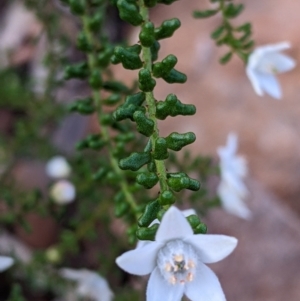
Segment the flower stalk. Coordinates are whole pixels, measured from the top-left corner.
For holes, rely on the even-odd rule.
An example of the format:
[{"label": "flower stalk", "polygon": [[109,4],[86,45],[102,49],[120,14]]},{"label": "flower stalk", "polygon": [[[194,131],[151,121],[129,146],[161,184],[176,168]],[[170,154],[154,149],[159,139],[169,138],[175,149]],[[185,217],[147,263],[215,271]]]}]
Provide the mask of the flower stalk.
[{"label": "flower stalk", "polygon": [[[155,152],[155,142],[159,137],[159,131],[157,123],[156,112],[156,101],[154,97],[153,91],[144,93],[146,94],[146,101],[149,117],[153,121],[154,125],[154,129],[153,133],[150,138],[152,143],[153,152]],[[166,168],[163,160],[155,160],[155,164],[157,171],[157,175],[159,179],[160,188],[161,192],[170,190],[167,183],[167,179]],[[148,70],[152,74],[152,56],[151,52],[150,47],[146,47],[142,46],[142,57],[144,64],[144,68]],[[144,0],[139,0],[140,13],[145,23],[149,21],[149,9],[145,5]]]}]

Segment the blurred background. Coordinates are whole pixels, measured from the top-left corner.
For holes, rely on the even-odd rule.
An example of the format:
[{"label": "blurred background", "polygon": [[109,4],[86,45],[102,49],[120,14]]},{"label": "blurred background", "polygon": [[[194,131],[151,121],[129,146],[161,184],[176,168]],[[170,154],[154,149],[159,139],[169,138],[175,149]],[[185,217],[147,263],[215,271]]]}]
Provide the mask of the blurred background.
[{"label": "blurred background", "polygon": [[[243,62],[236,58],[224,67],[217,62],[227,49],[217,48],[209,35],[221,23],[218,16],[202,20],[195,20],[192,16],[193,10],[209,8],[209,1],[181,0],[169,6],[158,5],[152,12],[153,22],[158,25],[165,19],[176,17],[181,20],[182,26],[171,39],[162,40],[160,58],[172,53],[178,57],[177,69],[188,75],[188,82],[183,85],[169,85],[159,80],[155,92],[156,99],[162,100],[170,93],[175,93],[182,102],[196,104],[197,114],[190,118],[177,117],[175,123],[172,117],[161,123],[161,131],[163,135],[173,131],[195,131],[198,140],[189,147],[193,154],[202,153],[216,157],[216,147],[225,144],[228,132],[237,132],[239,139],[239,153],[245,156],[248,162],[249,172],[247,182],[250,192],[248,204],[253,214],[252,220],[245,221],[214,208],[205,218],[209,233],[220,233],[239,237],[238,249],[227,260],[211,266],[219,276],[228,300],[265,301],[300,300],[300,103],[300,72],[298,66],[290,72],[279,76],[283,92],[282,101],[275,100],[268,96],[260,97],[256,95],[246,75]],[[23,112],[22,105],[18,104],[21,97],[30,102],[30,95],[20,88],[27,77],[33,78],[32,91],[37,95],[44,93],[47,73],[43,63],[48,43],[43,37],[43,26],[31,11],[26,9],[21,1],[0,1],[0,69],[0,126],[0,148],[4,136],[13,135],[13,129]],[[253,36],[257,46],[289,41],[293,47],[286,53],[299,62],[300,58],[300,37],[298,33],[300,2],[291,0],[282,1],[276,0],[250,1],[242,0],[247,9],[233,22],[241,23],[252,22]],[[71,153],[75,143],[86,132],[98,128],[92,118],[66,116],[52,135],[50,144],[67,153]],[[26,188],[40,187],[48,183],[42,175],[44,166],[38,162],[20,160],[14,169],[15,178]],[[138,32],[120,22],[112,10],[107,27],[113,41],[128,36],[133,43],[138,43]],[[51,244],[51,235],[25,235],[22,230],[15,230],[16,239],[30,248],[43,248]],[[72,81],[56,91],[55,99],[62,102],[80,96],[86,88],[78,81]],[[76,22],[53,0],[53,8],[61,12],[63,17],[62,33],[73,41],[78,30]],[[116,77],[130,84],[136,76],[135,71],[124,70],[118,65],[113,67]],[[75,60],[81,56],[73,49],[65,54]],[[12,154],[5,153],[3,163],[8,163]],[[55,229],[49,220],[49,231],[54,233]],[[3,247],[0,236],[0,252]],[[37,218],[34,223],[41,223]]]}]

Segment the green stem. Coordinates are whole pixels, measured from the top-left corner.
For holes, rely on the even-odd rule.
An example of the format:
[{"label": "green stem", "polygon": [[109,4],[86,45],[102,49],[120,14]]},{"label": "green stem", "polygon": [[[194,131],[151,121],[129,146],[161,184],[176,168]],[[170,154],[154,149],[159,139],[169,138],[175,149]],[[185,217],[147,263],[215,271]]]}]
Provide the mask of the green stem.
[{"label": "green stem", "polygon": [[[102,124],[101,123],[101,116],[103,111],[102,108],[100,90],[92,88],[92,97],[94,101],[96,107],[98,120],[100,127],[100,131],[105,141],[107,141],[107,147],[109,155],[109,159],[112,167],[114,171],[118,176],[120,180],[119,184],[127,202],[132,209],[137,220],[139,216],[138,211],[138,207],[134,198],[130,191],[124,174],[120,169],[117,161],[113,155],[113,146],[112,146],[108,127]],[[82,18],[83,25],[83,29],[91,46],[96,44],[93,34],[89,29],[88,24],[88,16],[84,15]],[[96,62],[96,53],[92,51],[87,55],[88,59],[88,65],[90,70],[98,69]]]},{"label": "green stem", "polygon": [[[154,152],[156,138],[159,138],[159,132],[158,125],[156,117],[156,101],[154,97],[153,92],[146,92],[146,102],[148,109],[149,118],[154,122],[154,131],[150,138],[152,143],[152,149]],[[159,179],[160,187],[161,191],[169,190],[169,187],[167,183],[167,177],[166,168],[163,160],[155,160],[155,163],[157,171],[157,175]],[[152,57],[150,48],[142,46],[142,58],[144,62],[144,68],[148,69],[152,74]],[[142,16],[145,22],[149,21],[149,10],[145,5],[143,0],[139,0],[140,13]]]},{"label": "green stem", "polygon": [[[226,7],[225,0],[221,0],[219,3],[219,11],[221,12],[223,20],[224,27],[226,28],[231,38],[235,39],[233,32],[234,32],[235,28],[234,28],[226,17],[225,15],[225,11]],[[239,57],[246,63],[247,61],[247,53],[245,53],[241,51],[232,45],[228,43],[226,43],[232,53],[234,53]]]}]

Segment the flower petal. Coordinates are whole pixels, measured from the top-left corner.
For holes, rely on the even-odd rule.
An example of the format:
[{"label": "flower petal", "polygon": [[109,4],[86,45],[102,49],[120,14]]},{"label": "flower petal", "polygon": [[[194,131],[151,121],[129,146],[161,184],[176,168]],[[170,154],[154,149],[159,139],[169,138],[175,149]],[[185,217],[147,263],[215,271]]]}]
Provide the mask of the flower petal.
[{"label": "flower petal", "polygon": [[193,235],[188,237],[183,240],[193,246],[198,250],[198,254],[201,262],[208,263],[218,262],[229,255],[235,248],[237,244],[238,240],[236,238],[224,235],[214,235],[202,234]]},{"label": "flower petal", "polygon": [[184,210],[181,211],[184,216],[187,217],[191,215],[197,215],[197,212],[192,208]]},{"label": "flower petal", "polygon": [[262,65],[268,66],[272,66],[274,74],[275,73],[282,73],[288,71],[292,69],[296,66],[296,64],[295,60],[294,60],[288,56],[280,53],[270,53],[262,59]]},{"label": "flower petal", "polygon": [[156,267],[153,272],[152,272],[148,283],[146,295],[146,300],[149,301],[180,301],[183,295],[184,287],[185,286],[180,284],[174,285],[173,285],[169,283],[162,277],[158,268]]},{"label": "flower petal", "polygon": [[148,274],[152,272],[156,264],[156,259],[157,253],[163,244],[155,242],[148,243],[131,251],[126,252],[117,258],[116,262],[120,268],[131,274],[138,275],[144,275]]},{"label": "flower petal", "polygon": [[228,186],[225,182],[221,182],[217,190],[218,196],[219,196],[221,200],[222,206],[226,211],[237,216],[241,218],[248,219],[250,219],[252,214],[251,212],[246,205],[243,199],[246,195],[239,194],[243,191],[236,191],[231,188],[233,187]]},{"label": "flower petal", "polygon": [[270,44],[258,47],[255,50],[255,52],[260,52],[264,54],[265,55],[273,52],[277,52],[285,50],[291,48],[291,44],[289,42],[285,41],[286,42],[282,42],[274,44]]},{"label": "flower petal", "polygon": [[84,269],[78,269],[80,270],[68,268],[61,268],[59,271],[60,274],[63,278],[75,281],[81,281],[86,277],[86,273]]},{"label": "flower petal", "polygon": [[220,186],[222,186],[223,190],[229,190],[233,192],[235,192],[235,194],[242,198],[245,198],[248,194],[248,190],[246,186],[236,171],[234,171],[234,170],[230,172],[225,170],[222,174],[221,178],[222,180]]},{"label": "flower petal", "polygon": [[256,75],[262,89],[263,90],[268,94],[274,98],[279,99],[282,97],[281,88],[279,83],[274,75],[261,73],[260,72],[256,72]]},{"label": "flower petal", "polygon": [[0,256],[0,272],[1,272],[7,269],[13,265],[14,261],[11,257],[4,256]]},{"label": "flower petal", "polygon": [[175,207],[173,206],[169,208],[169,209],[164,215],[162,219],[161,223],[157,231],[155,240],[159,242],[166,242],[164,241],[180,238],[182,238],[193,234],[193,230],[181,211]]},{"label": "flower petal", "polygon": [[226,301],[226,299],[219,281],[217,277],[212,270],[203,264],[204,263],[199,262],[198,265],[195,278],[193,281],[187,283],[185,287],[185,293],[188,298],[192,301]]},{"label": "flower petal", "polygon": [[263,96],[263,94],[264,94],[260,83],[257,74],[253,68],[248,64],[246,69],[246,73],[255,91],[259,96]]}]

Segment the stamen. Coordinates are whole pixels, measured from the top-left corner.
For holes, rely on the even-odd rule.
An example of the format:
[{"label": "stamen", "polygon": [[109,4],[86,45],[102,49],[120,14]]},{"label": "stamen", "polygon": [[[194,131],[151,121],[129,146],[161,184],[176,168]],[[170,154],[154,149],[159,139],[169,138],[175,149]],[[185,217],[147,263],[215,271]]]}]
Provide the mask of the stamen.
[{"label": "stamen", "polygon": [[177,281],[177,280],[175,276],[171,276],[169,280],[170,284],[175,285]]},{"label": "stamen", "polygon": [[174,255],[174,257],[173,257],[176,262],[181,262],[185,259],[184,258],[182,254],[178,255]]},{"label": "stamen", "polygon": [[186,277],[187,281],[191,282],[192,280],[193,282],[194,276],[192,273],[188,273],[187,278]]},{"label": "stamen", "polygon": [[159,252],[157,258],[157,265],[162,275],[169,283],[173,285],[177,284],[183,285],[187,282],[193,281],[198,258],[197,252],[195,250],[191,245],[185,243],[181,240],[175,240],[167,243]]},{"label": "stamen", "polygon": [[188,267],[191,268],[195,268],[195,263],[191,260],[189,260],[188,263]]},{"label": "stamen", "polygon": [[165,271],[170,272],[172,269],[172,267],[170,263],[168,261],[165,265]]}]

